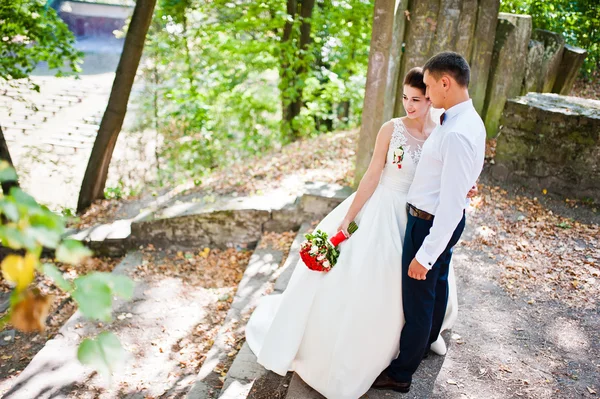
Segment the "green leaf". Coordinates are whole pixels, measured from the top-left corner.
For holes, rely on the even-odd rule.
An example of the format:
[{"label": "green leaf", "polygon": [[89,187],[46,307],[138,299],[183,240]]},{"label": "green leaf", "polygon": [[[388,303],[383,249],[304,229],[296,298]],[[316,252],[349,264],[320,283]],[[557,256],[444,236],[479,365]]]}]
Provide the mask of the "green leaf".
[{"label": "green leaf", "polygon": [[7,161],[3,161],[1,162],[0,163],[0,182],[15,181],[18,179],[16,172],[10,165]]},{"label": "green leaf", "polygon": [[78,349],[77,356],[80,362],[93,368],[106,377],[110,379],[112,373],[122,364],[125,359],[126,353],[118,339],[113,333],[105,331],[99,334],[96,339],[85,339],[80,345]]},{"label": "green leaf", "polygon": [[129,299],[133,296],[134,284],[132,280],[125,276],[110,273],[98,272],[94,272],[84,276],[80,277],[74,280],[76,288],[73,294],[73,298],[77,301],[83,314],[87,317],[104,321],[110,321],[112,310],[112,297],[116,295],[125,299]]},{"label": "green leaf", "polygon": [[31,237],[25,234],[18,229],[14,227],[10,226],[0,226],[0,240],[2,241],[2,245],[14,249],[20,249],[25,248],[33,250],[37,247],[35,240]]},{"label": "green leaf", "polygon": [[53,264],[45,263],[42,267],[42,272],[47,276],[53,280],[57,287],[61,289],[66,292],[71,292],[73,289],[73,285],[64,279],[62,272]]},{"label": "green leaf", "polygon": [[7,199],[4,199],[0,200],[0,210],[5,214],[8,219],[16,223],[19,219],[19,211],[17,205],[12,201]]},{"label": "green leaf", "polygon": [[31,225],[36,226],[41,226],[45,227],[49,229],[56,230],[60,235],[64,230],[64,226],[63,221],[61,217],[48,210],[40,208],[39,210],[30,215],[29,221]]},{"label": "green leaf", "polygon": [[73,299],[78,303],[80,311],[87,317],[93,319],[97,319],[106,322],[111,321],[112,305],[112,290],[103,278],[98,278],[97,273],[92,273],[88,275],[80,277],[74,280],[75,285],[75,289],[72,295]]},{"label": "green leaf", "polygon": [[113,293],[118,296],[125,299],[131,299],[133,295],[134,291],[134,283],[131,279],[127,277],[122,275],[118,275],[110,274],[109,285],[111,288]]},{"label": "green leaf", "polygon": [[85,247],[81,242],[76,240],[69,239],[64,241],[60,244],[56,250],[56,257],[59,261],[71,264],[76,264],[80,263],[83,259],[92,255],[92,251]]},{"label": "green leaf", "polygon": [[61,237],[60,233],[58,231],[49,229],[45,227],[30,227],[26,232],[31,236],[41,245],[48,248],[55,248],[59,244]]},{"label": "green leaf", "polygon": [[12,196],[17,204],[24,205],[30,207],[38,208],[39,204],[35,200],[34,198],[17,187],[12,187],[10,190],[10,196]]},{"label": "green leaf", "polygon": [[11,311],[9,310],[4,316],[0,317],[0,330],[3,330],[5,327],[10,321],[11,315]]}]

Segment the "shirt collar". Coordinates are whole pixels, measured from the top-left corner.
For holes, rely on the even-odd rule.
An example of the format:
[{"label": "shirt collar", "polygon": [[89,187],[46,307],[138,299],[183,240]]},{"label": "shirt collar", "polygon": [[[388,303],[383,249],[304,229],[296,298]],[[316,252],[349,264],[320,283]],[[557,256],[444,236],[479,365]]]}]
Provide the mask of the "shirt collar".
[{"label": "shirt collar", "polygon": [[457,104],[445,111],[445,115],[444,122],[445,122],[457,115],[471,108],[473,108],[473,103],[472,99],[468,100]]}]

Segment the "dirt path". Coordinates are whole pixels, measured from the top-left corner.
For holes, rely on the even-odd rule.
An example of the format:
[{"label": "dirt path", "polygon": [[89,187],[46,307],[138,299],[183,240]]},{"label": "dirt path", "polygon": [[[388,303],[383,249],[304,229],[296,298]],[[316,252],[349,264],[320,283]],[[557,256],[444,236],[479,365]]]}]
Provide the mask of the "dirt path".
[{"label": "dirt path", "polygon": [[[564,200],[545,198],[543,206],[519,206],[533,200],[531,192],[529,197],[518,196],[513,192],[494,195],[485,187],[483,196],[491,200],[470,216],[470,226],[454,258],[459,290],[459,319],[453,330],[452,345],[437,381],[434,398],[556,398],[597,397],[600,390],[600,319],[598,305],[598,277],[600,271],[597,214],[592,208],[568,206]],[[531,226],[540,220],[544,221],[529,235]],[[593,236],[579,235],[581,229],[589,230]],[[569,222],[573,227],[564,227]],[[507,203],[499,204],[504,198]]]}]

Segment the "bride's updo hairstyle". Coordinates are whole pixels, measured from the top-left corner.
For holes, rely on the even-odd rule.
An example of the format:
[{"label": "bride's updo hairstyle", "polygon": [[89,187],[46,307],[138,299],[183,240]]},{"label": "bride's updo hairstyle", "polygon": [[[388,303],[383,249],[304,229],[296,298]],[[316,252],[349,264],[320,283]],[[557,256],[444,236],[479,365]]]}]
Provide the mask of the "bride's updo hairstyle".
[{"label": "bride's updo hairstyle", "polygon": [[420,89],[425,96],[426,92],[426,86],[423,80],[423,69],[420,67],[414,67],[407,73],[404,79],[404,85],[407,85],[417,89]]}]

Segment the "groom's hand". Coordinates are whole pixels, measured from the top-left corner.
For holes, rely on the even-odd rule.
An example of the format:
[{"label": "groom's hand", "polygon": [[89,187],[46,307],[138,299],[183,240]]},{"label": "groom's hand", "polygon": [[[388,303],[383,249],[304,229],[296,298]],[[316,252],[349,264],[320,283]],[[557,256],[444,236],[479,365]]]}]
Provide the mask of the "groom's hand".
[{"label": "groom's hand", "polygon": [[410,277],[417,280],[425,280],[428,269],[427,269],[423,266],[414,258],[409,266],[408,275]]}]

